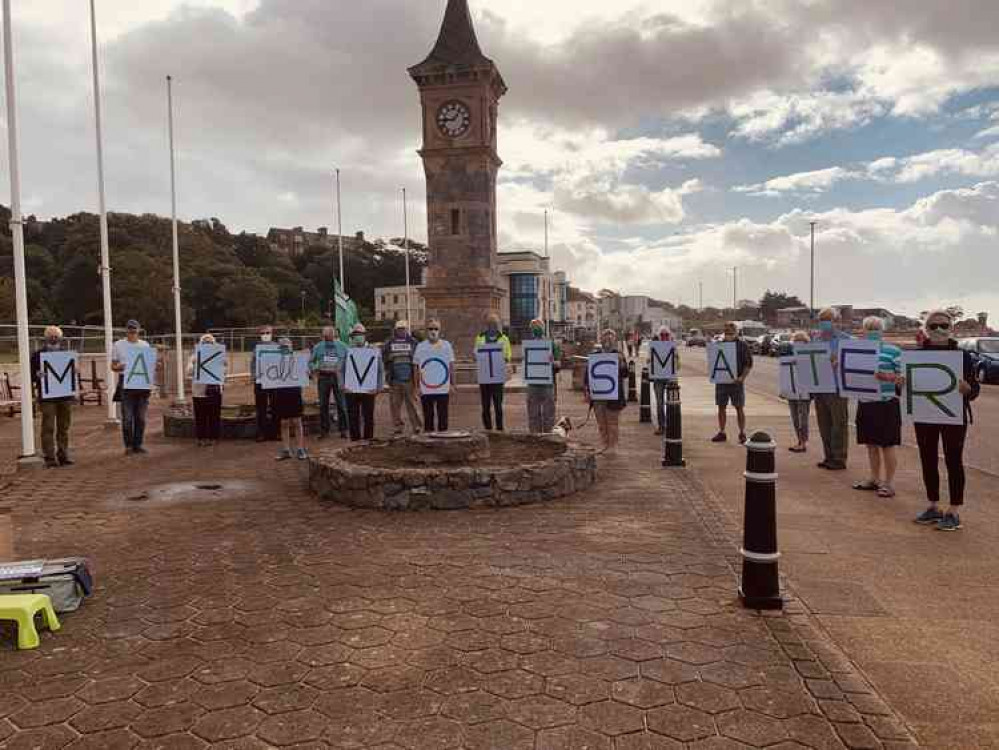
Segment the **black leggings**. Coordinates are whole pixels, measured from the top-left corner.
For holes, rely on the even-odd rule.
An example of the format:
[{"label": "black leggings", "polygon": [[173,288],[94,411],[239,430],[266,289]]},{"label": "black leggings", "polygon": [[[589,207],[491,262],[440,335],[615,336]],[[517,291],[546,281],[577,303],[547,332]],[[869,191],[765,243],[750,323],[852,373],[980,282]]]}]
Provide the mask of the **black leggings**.
[{"label": "black leggings", "polygon": [[504,431],[503,405],[505,384],[504,383],[480,385],[480,393],[483,425],[486,430],[493,430],[493,421],[491,412],[495,413],[496,430]]},{"label": "black leggings", "polygon": [[373,439],[374,431],[375,394],[346,394],[346,404],[348,412],[348,421],[351,441],[368,440]]},{"label": "black leggings", "polygon": [[944,425],[916,423],[915,430],[922,468],[923,480],[930,502],[935,503],[940,501],[939,444],[942,438],[945,463],[947,468],[950,504],[955,506],[964,505],[965,473],[963,463],[963,451],[967,429],[967,425]]},{"label": "black leggings", "polygon": [[[421,395],[421,401],[424,423],[424,431],[428,433],[435,432],[447,432],[449,427],[449,394],[438,394],[436,395]],[[435,423],[435,411],[436,413],[436,426]]]}]

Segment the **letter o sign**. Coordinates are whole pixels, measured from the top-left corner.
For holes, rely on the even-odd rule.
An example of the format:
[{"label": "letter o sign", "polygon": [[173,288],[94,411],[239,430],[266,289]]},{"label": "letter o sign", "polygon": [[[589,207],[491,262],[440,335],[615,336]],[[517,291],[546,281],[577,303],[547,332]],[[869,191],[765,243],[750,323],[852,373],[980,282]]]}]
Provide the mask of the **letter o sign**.
[{"label": "letter o sign", "polygon": [[425,360],[421,365],[423,388],[429,391],[442,390],[449,382],[450,376],[450,372],[448,364],[444,359],[437,357],[433,357]]}]

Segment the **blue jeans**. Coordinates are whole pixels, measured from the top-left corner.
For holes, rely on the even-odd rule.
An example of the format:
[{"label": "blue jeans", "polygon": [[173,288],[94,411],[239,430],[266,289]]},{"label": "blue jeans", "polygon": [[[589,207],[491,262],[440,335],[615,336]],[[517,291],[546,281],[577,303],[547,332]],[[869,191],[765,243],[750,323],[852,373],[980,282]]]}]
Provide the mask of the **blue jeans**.
[{"label": "blue jeans", "polygon": [[146,423],[146,417],[149,399],[149,393],[145,391],[123,391],[121,397],[123,438],[126,449],[136,449],[142,447]]},{"label": "blue jeans", "polygon": [[345,435],[348,428],[347,412],[342,392],[336,375],[320,374],[318,381],[318,390],[320,406],[320,417],[321,433],[325,435],[329,434],[331,427],[330,409],[331,397],[336,406],[337,422],[341,435]]}]

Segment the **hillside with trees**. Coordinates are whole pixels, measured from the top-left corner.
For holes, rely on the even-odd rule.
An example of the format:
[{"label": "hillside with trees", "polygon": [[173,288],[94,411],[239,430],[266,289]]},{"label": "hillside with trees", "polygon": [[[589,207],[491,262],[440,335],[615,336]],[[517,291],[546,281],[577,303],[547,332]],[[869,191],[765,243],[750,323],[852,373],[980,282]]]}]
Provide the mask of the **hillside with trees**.
[{"label": "hillside with trees", "polygon": [[[274,252],[263,237],[248,233],[232,234],[217,218],[179,224],[179,239],[184,330],[199,331],[212,327],[248,327],[267,322],[317,324],[330,308],[333,280],[338,268],[337,250],[321,246],[307,248],[295,258]],[[42,223],[29,216],[25,223],[25,248],[29,314],[32,323],[95,324],[103,323],[99,269],[100,250],[98,216],[80,213]],[[151,333],[168,332],[173,326],[171,220],[153,215],[112,214],[108,215],[112,276],[112,300],[116,325],[137,317]],[[395,241],[376,240],[344,254],[348,292],[358,305],[363,319],[373,317],[375,287],[405,284],[405,257]],[[14,323],[13,258],[8,209],[0,206],[0,323]],[[411,276],[417,280],[426,261],[425,246],[411,242]]]}]

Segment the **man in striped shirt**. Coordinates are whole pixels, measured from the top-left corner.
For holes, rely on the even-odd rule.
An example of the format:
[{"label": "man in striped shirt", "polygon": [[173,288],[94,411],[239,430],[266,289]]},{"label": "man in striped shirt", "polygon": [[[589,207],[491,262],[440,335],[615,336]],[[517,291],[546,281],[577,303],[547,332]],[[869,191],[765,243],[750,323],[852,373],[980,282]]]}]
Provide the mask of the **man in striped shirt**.
[{"label": "man in striped shirt", "polygon": [[856,421],[858,443],[867,447],[870,470],[869,479],[854,484],[854,489],[876,492],[879,497],[888,498],[895,496],[893,484],[897,466],[896,448],[901,442],[901,418],[900,405],[897,393],[897,382],[901,372],[900,365],[901,351],[899,347],[882,341],[883,323],[881,318],[871,316],[862,321],[866,339],[880,342],[878,365],[875,377],[879,384],[879,394],[871,400],[863,400],[858,403]]}]

